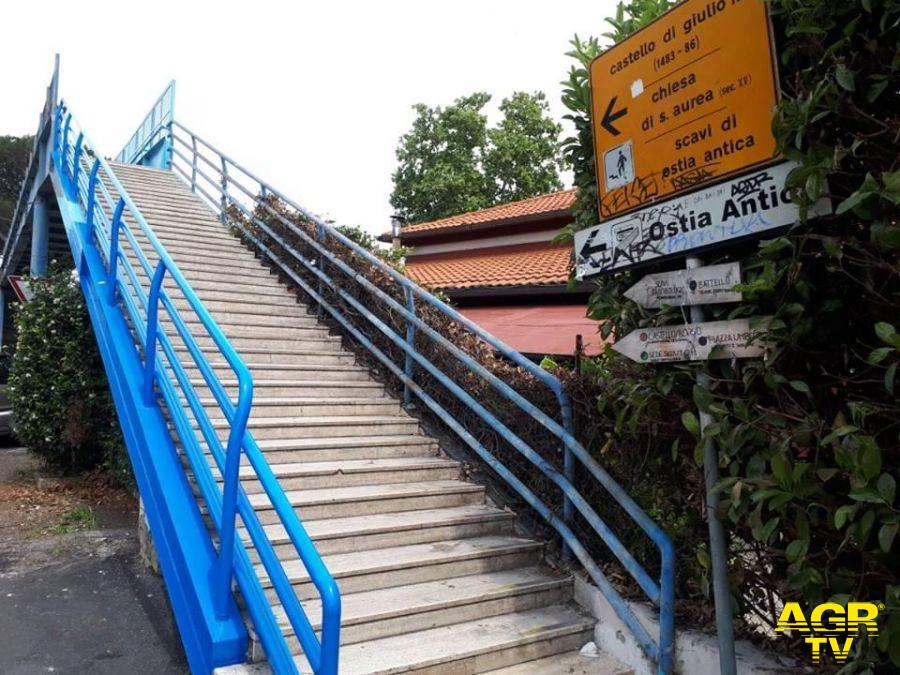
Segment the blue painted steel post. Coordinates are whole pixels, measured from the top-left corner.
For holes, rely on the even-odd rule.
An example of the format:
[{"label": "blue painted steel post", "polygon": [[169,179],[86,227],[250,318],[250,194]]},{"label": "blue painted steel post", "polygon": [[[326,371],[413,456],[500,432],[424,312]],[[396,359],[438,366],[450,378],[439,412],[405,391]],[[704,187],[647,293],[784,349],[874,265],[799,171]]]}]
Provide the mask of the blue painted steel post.
[{"label": "blue painted steel post", "polygon": [[47,268],[49,244],[49,213],[46,199],[38,193],[33,204],[32,218],[33,222],[30,263],[30,274],[37,277],[46,276]]},{"label": "blue painted steel post", "polygon": [[[407,318],[406,337],[406,342],[409,346],[411,350],[415,350],[415,327],[413,321]],[[412,354],[408,351],[405,356],[404,373],[407,378],[411,381],[414,376],[414,367]],[[410,288],[405,286],[404,292],[407,308],[411,314],[415,315],[415,298]],[[408,383],[404,383],[403,404],[405,408],[411,404],[411,391]]]},{"label": "blue painted steel post", "polygon": [[195,136],[191,135],[192,149],[191,178],[191,188],[192,192],[196,192],[197,166],[197,144]]},{"label": "blue painted steel post", "polygon": [[108,302],[115,305],[117,301],[117,269],[119,253],[119,232],[123,210],[125,205],[124,199],[120,197],[118,201],[110,227],[110,239],[108,281]]},{"label": "blue painted steel post", "polygon": [[[571,436],[575,437],[575,432],[571,402],[567,394],[562,392],[559,396],[561,407],[561,415],[564,428]],[[576,460],[570,448],[563,442],[562,447],[564,466],[564,475],[571,485],[575,487],[575,480]],[[563,506],[563,520],[570,528],[573,524],[574,509],[571,499],[564,493]],[[563,541],[562,553],[564,560],[570,560],[572,556],[571,550],[567,543]]]},{"label": "blue painted steel post", "polygon": [[220,185],[221,189],[220,204],[220,221],[224,227],[226,223],[227,218],[226,215],[227,203],[228,185],[227,162],[223,156],[221,159],[221,178]]},{"label": "blue painted steel post", "polygon": [[[706,511],[710,542],[710,552],[720,668],[721,675],[735,675],[737,671],[734,642],[731,597],[728,575],[728,545],[723,525],[716,514],[720,496],[714,488],[719,481],[719,456],[715,441],[711,438],[707,438],[704,443],[704,473],[706,492]],[[702,306],[694,306],[690,308],[691,321],[696,323],[704,321],[704,311]],[[702,410],[698,410],[701,432],[713,421],[712,416]],[[686,260],[687,269],[695,269],[703,266],[702,259],[690,255]],[[697,374],[697,384],[705,388],[709,386],[709,377],[704,371]]]},{"label": "blue painted steel post", "polygon": [[145,352],[144,377],[144,396],[145,404],[149,406],[155,402],[154,390],[156,353],[156,348],[158,329],[158,312],[159,296],[166,269],[164,262],[160,262],[157,266],[150,288],[147,309],[147,326]]},{"label": "blue painted steel post", "polygon": [[[316,225],[317,243],[324,245],[325,235],[325,229],[319,222]],[[317,258],[317,265],[318,269],[325,273],[324,264],[324,258],[320,253]],[[320,278],[319,283],[318,290],[320,297],[324,297],[325,287],[324,280]],[[317,316],[320,320],[323,315],[323,308],[321,302],[317,306]]]}]

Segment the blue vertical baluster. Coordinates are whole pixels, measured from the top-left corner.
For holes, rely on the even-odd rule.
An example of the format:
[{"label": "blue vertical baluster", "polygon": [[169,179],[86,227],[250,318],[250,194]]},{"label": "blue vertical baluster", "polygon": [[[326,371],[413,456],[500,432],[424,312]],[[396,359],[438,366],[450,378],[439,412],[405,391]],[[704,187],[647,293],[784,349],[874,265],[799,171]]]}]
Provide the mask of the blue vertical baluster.
[{"label": "blue vertical baluster", "polygon": [[[407,319],[406,336],[406,342],[413,351],[415,348],[415,326],[411,319]],[[406,377],[412,380],[414,375],[414,367],[412,354],[409,350],[405,355],[404,372]],[[407,308],[412,315],[415,315],[415,298],[410,288],[404,285],[404,294]],[[404,407],[408,407],[411,402],[411,392],[408,383],[404,383],[403,403]]]},{"label": "blue vertical baluster", "polygon": [[88,189],[88,199],[86,211],[85,232],[85,241],[89,242],[93,228],[98,174],[100,164],[99,159],[95,158],[89,174]]},{"label": "blue vertical baluster", "polygon": [[110,229],[109,267],[108,276],[108,302],[114,305],[117,301],[117,270],[119,251],[119,233],[123,211],[125,204],[124,200],[121,196],[117,203],[111,224]]},{"label": "blue vertical baluster", "polygon": [[63,168],[67,173],[67,163],[68,139],[72,118],[72,114],[68,113],[64,126],[63,133],[60,157]]},{"label": "blue vertical baluster", "polygon": [[228,187],[228,178],[227,161],[223,156],[221,159],[221,177],[220,184],[221,188],[220,207],[221,211],[220,216],[220,221],[224,226],[227,220],[226,215]]},{"label": "blue vertical baluster", "polygon": [[80,132],[77,138],[73,157],[72,176],[72,181],[77,194],[78,186],[78,175],[80,168],[80,158],[82,153],[84,136],[83,132]]},{"label": "blue vertical baluster", "polygon": [[242,363],[242,368],[237,374],[239,382],[238,404],[231,425],[226,452],[222,504],[218,576],[219,580],[219,592],[216,598],[216,610],[219,617],[223,618],[228,615],[230,606],[231,586],[234,554],[235,528],[237,512],[237,495],[240,477],[239,473],[242,444],[251,408],[253,391],[249,370]]},{"label": "blue vertical baluster", "polygon": [[[316,234],[318,243],[324,245],[326,234],[325,229],[321,223],[316,223]],[[322,272],[325,272],[323,255],[319,254],[317,258],[317,265]],[[320,277],[318,289],[320,297],[324,297],[325,287],[324,281]],[[317,316],[320,320],[323,315],[323,308],[320,302],[317,307]]]},{"label": "blue vertical baluster", "polygon": [[191,174],[191,188],[192,192],[196,192],[197,182],[197,159],[198,155],[197,150],[197,141],[195,136],[191,134],[192,153]]},{"label": "blue vertical baluster", "polygon": [[154,390],[157,333],[158,335],[158,310],[159,296],[166,269],[164,261],[159,261],[150,288],[147,310],[147,324],[144,371],[144,397],[146,406],[153,405],[155,401]]},{"label": "blue vertical baluster", "polygon": [[[568,433],[574,437],[574,426],[571,402],[566,392],[560,392],[559,396],[563,426]],[[575,486],[575,471],[576,461],[570,448],[563,442],[562,447],[564,463],[564,474],[571,485]],[[571,499],[564,493],[563,506],[563,520],[569,527],[573,526],[574,509]],[[564,560],[571,560],[572,556],[571,549],[564,540],[562,551]]]}]

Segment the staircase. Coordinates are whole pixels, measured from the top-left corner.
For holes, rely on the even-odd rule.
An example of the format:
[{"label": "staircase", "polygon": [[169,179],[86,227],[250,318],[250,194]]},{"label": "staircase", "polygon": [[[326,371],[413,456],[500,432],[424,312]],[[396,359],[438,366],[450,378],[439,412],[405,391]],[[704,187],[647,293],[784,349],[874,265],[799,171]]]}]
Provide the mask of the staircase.
[{"label": "staircase", "polygon": [[[577,652],[593,634],[593,620],[573,602],[573,579],[546,564],[544,545],[518,529],[516,516],[489,503],[483,487],[463,480],[457,464],[317,318],[327,314],[404,388],[404,400],[427,410],[559,535],[565,555],[595,584],[660,675],[673,672],[675,555],[671,541],[573,436],[571,403],[560,382],[186,129],[173,117],[174,83],[170,84],[112,165],[97,151],[64,103],[57,100],[58,71],[54,69],[28,170],[0,264],[0,308],[7,275],[22,271],[30,237],[33,260],[46,260],[51,241],[66,241],[83,292],[174,615],[192,673],[414,673],[598,674],[631,672],[609,658],[586,659]],[[533,377],[557,407],[547,414],[423,320],[422,306],[476,336]],[[490,395],[546,431],[550,447],[539,447],[511,423],[505,423],[419,349],[426,340],[442,349],[458,370],[490,387]],[[622,507],[615,526],[639,527],[659,552],[658,579],[647,572],[575,486],[589,481]],[[652,634],[609,581],[594,555],[600,542],[659,612],[659,628]],[[477,437],[489,428],[521,466],[543,475],[556,494],[538,495]],[[315,303],[314,314],[225,225],[232,226]],[[264,208],[302,245],[299,251],[256,216]],[[272,210],[271,197],[315,225],[304,229]],[[349,251],[392,292],[388,293],[334,252]],[[432,394],[435,381],[467,415],[451,413]],[[359,298],[398,318],[390,327]],[[367,336],[383,335],[397,350],[388,354]]]},{"label": "staircase", "polygon": [[[155,233],[253,373],[255,395],[249,428],[342,592],[341,673],[559,673],[560,661],[546,658],[577,650],[592,638],[593,620],[572,603],[573,579],[553,572],[542,563],[543,544],[517,533],[514,515],[487,502],[484,488],[460,479],[460,465],[443,454],[437,441],[423,434],[417,421],[401,408],[322,324],[219,221],[206,204],[170,171],[113,163],[114,172]],[[276,521],[269,500],[247,466],[241,469],[242,484],[310,617],[322,614],[306,572]],[[570,654],[566,656],[592,673],[630,673],[609,659],[590,660]],[[214,426],[225,431],[228,426],[214,401],[204,399]],[[229,364],[217,361],[215,345],[200,343],[224,378]],[[264,659],[258,644],[252,641],[252,658]],[[298,654],[299,672],[313,672]],[[240,672],[246,666],[233,666],[221,672]],[[237,382],[222,380],[232,394]],[[287,621],[279,614],[281,627],[289,632]],[[210,468],[220,475],[211,457]]]}]

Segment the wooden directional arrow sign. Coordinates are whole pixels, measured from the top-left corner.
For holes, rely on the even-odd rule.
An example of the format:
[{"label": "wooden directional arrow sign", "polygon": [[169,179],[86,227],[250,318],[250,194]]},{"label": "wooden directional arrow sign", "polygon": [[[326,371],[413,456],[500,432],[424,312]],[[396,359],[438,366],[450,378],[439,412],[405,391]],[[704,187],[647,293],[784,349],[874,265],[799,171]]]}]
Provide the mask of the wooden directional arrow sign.
[{"label": "wooden directional arrow sign", "polygon": [[739,291],[734,291],[733,287],[741,281],[741,270],[739,261],[689,270],[677,270],[671,272],[647,275],[625,292],[625,296],[646,308],[658,308],[664,305],[681,306],[737,302],[743,298]]},{"label": "wooden directional arrow sign", "polygon": [[759,336],[771,318],[766,317],[755,319],[748,318],[639,329],[633,331],[613,345],[614,349],[636,362],[643,363],[657,363],[679,361],[760,357],[764,352],[766,346]]}]

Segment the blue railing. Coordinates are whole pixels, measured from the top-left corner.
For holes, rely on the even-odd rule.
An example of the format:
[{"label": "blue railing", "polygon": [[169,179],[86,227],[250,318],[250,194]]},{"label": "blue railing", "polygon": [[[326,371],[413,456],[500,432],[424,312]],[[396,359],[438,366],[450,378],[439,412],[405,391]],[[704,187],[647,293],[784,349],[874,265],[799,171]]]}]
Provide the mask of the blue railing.
[{"label": "blue railing", "polygon": [[[338,668],[340,598],[337,585],[326,568],[247,427],[254,389],[250,372],[153,232],[107,162],[94,149],[63,103],[57,108],[54,165],[63,196],[84,219],[66,225],[80,228],[72,248],[77,262],[86,248],[99,256],[103,266],[97,285],[105,285],[103,296],[108,306],[121,308],[127,318],[135,348],[144,355],[138,397],[147,408],[159,405],[168,414],[170,427],[180,444],[219,541],[218,555],[209,573],[214,617],[224,620],[236,611],[230,585],[234,577],[272,669],[278,673],[297,673],[297,666],[243,542],[235,536],[236,518],[240,517],[306,658],[315,674],[336,675]],[[241,454],[247,458],[322,599],[321,641],[317,636],[272,545],[240,483]],[[181,314],[190,314],[211,340],[238,382],[237,401],[232,401],[193,332]],[[219,410],[230,425],[224,448],[207,410],[186,369],[198,369]],[[221,489],[204,453],[204,447],[209,450],[223,483]],[[174,344],[178,341],[187,349],[189,364],[183,363]],[[166,579],[171,594],[178,591]],[[186,647],[191,643],[181,628]]]},{"label": "blue railing", "polygon": [[173,79],[154,103],[146,116],[132,136],[115,158],[117,162],[140,164],[160,168],[169,168],[171,161],[171,128],[174,112],[175,81]]},{"label": "blue railing", "polygon": [[[238,219],[228,221],[324,309],[403,383],[406,402],[414,395],[458,435],[561,535],[565,547],[577,558],[647,654],[657,665],[659,674],[672,672],[674,632],[674,549],[669,538],[573,436],[571,403],[559,380],[475,324],[235,162],[175,120],[173,124],[173,170],[215,209],[225,223],[228,208],[235,209],[281,248],[283,255],[264,243]],[[564,470],[559,472],[521,438],[416,348],[415,334],[424,335],[489,384],[502,397],[533,418],[561,442],[564,454]],[[426,323],[415,311],[416,301],[428,304],[476,335],[547,386],[559,402],[561,425]],[[562,519],[504,465],[467,428],[415,381],[416,367],[431,375],[558,487],[564,497]],[[658,583],[642,567],[574,486],[576,463],[598,482],[660,550],[660,577]],[[576,510],[635,580],[648,598],[660,608],[660,632],[655,640],[606,577],[571,526]],[[404,302],[400,302],[354,269],[328,247],[332,239],[391,278],[403,292]],[[374,296],[407,324],[403,334],[396,332],[330,276],[326,269],[340,271],[347,279]],[[405,354],[401,365],[376,346],[342,310],[327,300],[323,291],[326,286]],[[261,208],[313,251],[315,259],[306,257],[255,213]],[[266,197],[272,195],[315,224],[316,236],[307,233],[273,207]],[[312,283],[297,273],[284,257],[288,256],[317,281]]]}]

